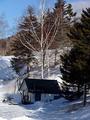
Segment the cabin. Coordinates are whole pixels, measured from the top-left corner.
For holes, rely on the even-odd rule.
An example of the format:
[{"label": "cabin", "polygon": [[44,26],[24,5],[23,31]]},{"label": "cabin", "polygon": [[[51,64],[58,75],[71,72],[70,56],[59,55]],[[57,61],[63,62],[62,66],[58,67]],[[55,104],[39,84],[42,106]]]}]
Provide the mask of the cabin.
[{"label": "cabin", "polygon": [[28,104],[36,102],[34,101],[39,101],[48,102],[58,98],[60,98],[61,94],[60,86],[59,85],[57,81],[58,80],[53,80],[41,79],[37,79],[25,78],[20,86],[19,91],[21,95],[21,100],[23,104]]}]

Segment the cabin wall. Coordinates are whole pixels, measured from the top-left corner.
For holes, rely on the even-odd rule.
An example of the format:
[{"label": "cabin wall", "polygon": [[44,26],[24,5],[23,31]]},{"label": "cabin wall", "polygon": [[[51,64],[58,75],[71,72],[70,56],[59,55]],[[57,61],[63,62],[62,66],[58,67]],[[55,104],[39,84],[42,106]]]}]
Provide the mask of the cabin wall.
[{"label": "cabin wall", "polygon": [[[41,94],[41,100],[39,101],[45,102],[49,102],[53,100],[54,100],[54,99],[59,97],[59,94]],[[35,93],[29,93],[29,101],[32,103],[36,102],[35,101]]]},{"label": "cabin wall", "polygon": [[[45,102],[49,102],[53,100],[54,100],[54,98],[55,94],[41,94],[41,100],[39,101]],[[29,101],[32,103],[36,102],[35,101],[35,93],[29,93]]]},{"label": "cabin wall", "polygon": [[35,94],[29,92],[28,95],[29,95],[29,99],[30,103],[34,103],[35,101]]},{"label": "cabin wall", "polygon": [[54,94],[41,94],[41,101],[48,102],[53,100],[54,98]]},{"label": "cabin wall", "polygon": [[[45,102],[49,102],[55,99],[56,96],[56,98],[60,95],[58,94],[41,94],[41,100],[39,101]],[[24,95],[28,95],[28,103],[35,103],[36,99],[35,101],[35,93],[31,93],[26,90],[24,91]]]},{"label": "cabin wall", "polygon": [[26,91],[27,89],[26,83],[24,81],[20,89],[20,91]]}]

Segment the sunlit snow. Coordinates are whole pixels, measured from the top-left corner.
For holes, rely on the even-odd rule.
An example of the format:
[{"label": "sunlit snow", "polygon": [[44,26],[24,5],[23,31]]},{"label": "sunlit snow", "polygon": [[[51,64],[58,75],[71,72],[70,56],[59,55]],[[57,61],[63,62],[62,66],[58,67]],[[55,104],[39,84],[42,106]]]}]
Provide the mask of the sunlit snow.
[{"label": "sunlit snow", "polygon": [[[71,102],[68,101],[63,98],[61,98],[57,100],[49,102],[36,102],[35,104],[25,105],[20,104],[20,95],[16,94],[15,91],[16,79],[9,81],[5,84],[2,84],[4,79],[3,80],[4,76],[6,80],[6,74],[4,73],[6,69],[6,71],[8,78],[11,77],[11,74],[10,74],[12,71],[14,76],[15,74],[9,66],[11,66],[10,63],[10,57],[3,57],[1,58],[0,59],[0,71],[0,76],[3,75],[3,78],[1,78],[0,87],[0,120],[90,120],[90,103],[88,102],[86,106],[87,107],[83,107],[82,100]],[[58,66],[54,69],[55,68],[50,69],[55,71],[51,71],[51,76],[48,78],[52,79],[56,79],[61,83],[62,83],[61,76],[59,73],[59,66]],[[2,102],[4,98],[8,96],[8,95],[12,95],[14,98],[14,103],[16,103],[17,104],[13,104],[9,102],[4,103]],[[11,72],[7,72],[7,71],[11,69]],[[37,69],[36,72],[38,73]]]}]

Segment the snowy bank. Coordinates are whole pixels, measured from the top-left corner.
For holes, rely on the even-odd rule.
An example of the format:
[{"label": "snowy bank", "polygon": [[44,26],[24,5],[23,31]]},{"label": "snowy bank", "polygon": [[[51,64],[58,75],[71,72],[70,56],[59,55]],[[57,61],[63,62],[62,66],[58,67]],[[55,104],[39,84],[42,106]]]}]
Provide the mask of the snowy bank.
[{"label": "snowy bank", "polygon": [[53,101],[48,103],[36,102],[35,104],[27,105],[10,105],[1,103],[0,106],[0,118],[1,116],[0,120],[90,120],[90,103],[88,103],[86,107],[83,107],[82,103],[83,102],[79,101],[70,102],[62,98],[61,99]]},{"label": "snowy bank", "polygon": [[16,75],[15,71],[11,68],[11,64],[10,61],[13,56],[0,56],[0,80],[10,80],[16,77]]}]

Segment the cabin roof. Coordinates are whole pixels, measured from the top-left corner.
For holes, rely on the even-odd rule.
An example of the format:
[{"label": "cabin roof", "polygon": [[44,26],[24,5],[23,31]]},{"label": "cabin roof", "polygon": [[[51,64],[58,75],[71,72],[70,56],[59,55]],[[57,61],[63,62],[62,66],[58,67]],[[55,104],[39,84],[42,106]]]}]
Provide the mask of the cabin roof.
[{"label": "cabin roof", "polygon": [[[29,92],[36,93],[44,93],[53,94],[57,94],[61,92],[60,89],[60,87],[57,81],[58,80],[53,80],[41,79],[37,79],[25,78],[24,80],[28,89]],[[22,85],[24,83],[23,81]]]}]

